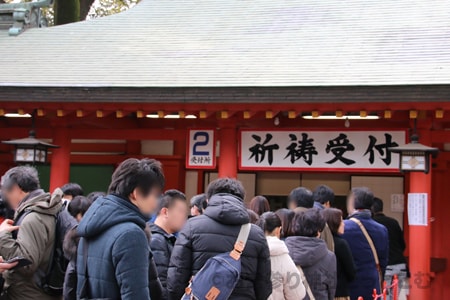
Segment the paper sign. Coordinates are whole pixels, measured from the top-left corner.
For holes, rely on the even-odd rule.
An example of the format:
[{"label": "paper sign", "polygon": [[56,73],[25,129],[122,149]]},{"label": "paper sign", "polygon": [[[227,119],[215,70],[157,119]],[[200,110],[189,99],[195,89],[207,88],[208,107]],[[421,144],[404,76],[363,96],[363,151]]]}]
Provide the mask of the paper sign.
[{"label": "paper sign", "polygon": [[395,212],[402,213],[404,212],[404,195],[402,194],[392,194],[391,197],[391,212]]},{"label": "paper sign", "polygon": [[205,130],[199,130],[189,130],[186,160],[186,168],[195,169],[214,169],[216,166],[216,162],[215,147],[216,143],[215,136],[215,130],[211,129]]},{"label": "paper sign", "polygon": [[427,219],[428,213],[428,206],[427,202],[428,198],[428,194],[424,193],[408,193],[408,217],[409,225],[424,226],[428,225]]}]

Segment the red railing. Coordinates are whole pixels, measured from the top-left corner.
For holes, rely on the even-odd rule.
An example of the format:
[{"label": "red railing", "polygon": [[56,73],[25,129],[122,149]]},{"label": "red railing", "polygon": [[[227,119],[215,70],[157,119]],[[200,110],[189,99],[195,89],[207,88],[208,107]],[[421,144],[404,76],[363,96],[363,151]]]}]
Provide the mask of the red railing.
[{"label": "red railing", "polygon": [[[383,300],[387,300],[387,294],[389,290],[392,294],[393,296],[393,300],[398,300],[398,279],[397,275],[394,275],[392,283],[393,284],[389,286],[388,287],[386,282],[383,282],[383,289],[381,294],[377,294],[377,290],[375,288],[373,291],[373,300],[379,300],[377,299]],[[358,300],[364,300],[363,297],[359,297]]]}]

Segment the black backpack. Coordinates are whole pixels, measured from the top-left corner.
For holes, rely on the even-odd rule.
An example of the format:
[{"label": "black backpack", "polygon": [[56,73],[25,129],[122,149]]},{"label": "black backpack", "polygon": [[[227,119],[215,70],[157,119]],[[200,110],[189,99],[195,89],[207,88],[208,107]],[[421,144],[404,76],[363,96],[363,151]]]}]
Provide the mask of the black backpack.
[{"label": "black backpack", "polygon": [[[59,296],[63,295],[63,290],[65,274],[69,261],[64,255],[63,246],[64,239],[67,233],[78,225],[76,219],[71,216],[63,205],[59,212],[55,217],[56,224],[55,227],[55,236],[54,249],[47,270],[38,270],[38,276],[35,276],[37,285],[46,293],[53,296]],[[25,210],[18,219],[17,224],[18,226],[24,218],[33,211]],[[52,198],[56,195],[54,194]]]}]

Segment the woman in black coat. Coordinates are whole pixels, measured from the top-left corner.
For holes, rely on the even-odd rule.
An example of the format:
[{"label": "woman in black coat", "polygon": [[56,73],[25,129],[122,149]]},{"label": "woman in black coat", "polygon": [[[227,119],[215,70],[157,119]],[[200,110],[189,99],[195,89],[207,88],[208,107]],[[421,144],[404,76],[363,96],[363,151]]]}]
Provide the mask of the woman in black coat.
[{"label": "woman in black coat", "polygon": [[328,208],[321,211],[333,235],[335,247],[335,252],[337,263],[337,285],[335,299],[350,299],[350,295],[348,287],[348,283],[354,280],[356,273],[356,268],[354,263],[352,254],[347,241],[340,237],[344,232],[344,224],[341,210],[333,208]]}]

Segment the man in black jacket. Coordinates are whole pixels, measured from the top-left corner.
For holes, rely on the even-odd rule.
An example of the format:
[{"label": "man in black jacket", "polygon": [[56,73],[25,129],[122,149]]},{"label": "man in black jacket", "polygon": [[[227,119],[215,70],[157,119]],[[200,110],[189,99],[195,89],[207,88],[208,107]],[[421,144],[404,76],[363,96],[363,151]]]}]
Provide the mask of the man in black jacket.
[{"label": "man in black jacket", "polygon": [[[222,178],[211,182],[207,191],[208,205],[203,215],[189,219],[184,227],[180,232],[173,250],[168,273],[167,287],[169,294],[169,300],[180,300],[191,277],[201,269],[208,259],[218,254],[228,252],[232,250],[242,224],[249,223],[249,217],[243,202],[244,194],[244,188],[239,181],[227,178]],[[263,232],[257,225],[252,225],[248,240],[241,258],[242,268],[239,281],[230,298],[234,300],[266,300],[272,292],[270,256],[266,240]]]},{"label": "man in black jacket", "polygon": [[[389,239],[389,254],[388,265],[386,269],[385,278],[386,282],[390,285],[394,275],[397,275],[399,280],[399,286],[404,290],[406,287],[407,269],[406,264],[406,260],[403,253],[405,251],[406,245],[404,238],[403,232],[397,220],[394,219],[383,214],[383,201],[378,198],[374,198],[374,202],[372,206],[373,219],[387,228]],[[389,299],[393,299],[391,294]]]},{"label": "man in black jacket", "polygon": [[167,274],[170,258],[176,239],[175,233],[181,230],[187,218],[187,206],[185,194],[177,190],[167,190],[160,199],[157,216],[155,222],[150,224],[152,236],[150,245],[156,265],[158,273],[163,289],[163,294],[162,299],[167,300],[167,291],[166,287],[167,279]]}]

